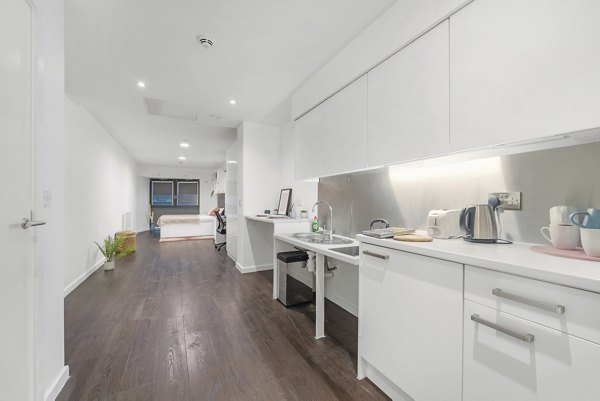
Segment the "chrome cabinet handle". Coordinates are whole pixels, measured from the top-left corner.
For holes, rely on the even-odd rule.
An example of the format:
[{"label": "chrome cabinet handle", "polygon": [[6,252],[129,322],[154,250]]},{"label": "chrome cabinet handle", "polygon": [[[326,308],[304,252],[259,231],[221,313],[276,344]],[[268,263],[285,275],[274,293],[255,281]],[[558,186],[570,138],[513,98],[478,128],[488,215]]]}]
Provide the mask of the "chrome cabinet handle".
[{"label": "chrome cabinet handle", "polygon": [[367,250],[363,251],[363,255],[364,253],[365,255],[377,258],[384,260],[388,260],[389,259],[389,255],[383,255],[371,252]]},{"label": "chrome cabinet handle", "polygon": [[28,229],[31,227],[44,225],[47,223],[44,221],[32,221],[28,218],[23,218],[22,220],[21,227],[24,229]]},{"label": "chrome cabinet handle", "polygon": [[478,314],[471,314],[471,320],[475,322],[488,327],[522,341],[528,343],[533,343],[535,338],[533,334],[522,334],[507,328],[501,326],[489,321],[480,318]]},{"label": "chrome cabinet handle", "polygon": [[492,289],[492,294],[498,297],[503,298],[541,309],[546,311],[553,312],[559,314],[563,314],[566,308],[562,305],[556,305],[550,304],[540,301],[505,292],[499,288]]}]

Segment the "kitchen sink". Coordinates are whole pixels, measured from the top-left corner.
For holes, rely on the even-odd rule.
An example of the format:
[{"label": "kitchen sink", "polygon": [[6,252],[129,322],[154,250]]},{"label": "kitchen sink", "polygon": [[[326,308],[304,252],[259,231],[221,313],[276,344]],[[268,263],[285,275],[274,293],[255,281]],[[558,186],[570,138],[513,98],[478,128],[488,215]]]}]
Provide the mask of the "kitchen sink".
[{"label": "kitchen sink", "polygon": [[348,246],[350,247],[345,247],[335,248],[329,249],[332,251],[338,252],[346,255],[353,256],[359,256],[359,246]]},{"label": "kitchen sink", "polygon": [[305,242],[317,244],[330,245],[336,245],[349,244],[353,242],[352,240],[339,237],[334,235],[331,241],[328,234],[316,233],[297,233],[291,235],[292,237],[300,240]]}]

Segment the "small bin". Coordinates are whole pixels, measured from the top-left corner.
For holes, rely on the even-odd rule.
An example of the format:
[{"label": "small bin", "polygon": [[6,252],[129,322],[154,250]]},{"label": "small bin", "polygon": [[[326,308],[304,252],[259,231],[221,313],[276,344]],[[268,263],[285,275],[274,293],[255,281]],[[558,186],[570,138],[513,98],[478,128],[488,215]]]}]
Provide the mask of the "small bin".
[{"label": "small bin", "polygon": [[115,237],[125,237],[125,239],[121,245],[119,246],[118,253],[125,252],[123,251],[132,252],[136,252],[136,232],[132,231],[120,231],[115,233]]},{"label": "small bin", "polygon": [[292,251],[288,252],[281,252],[277,254],[278,264],[278,276],[279,292],[278,299],[285,307],[289,306],[313,301],[313,291],[312,287],[307,285],[303,282],[294,277],[289,273],[300,273],[295,275],[299,277],[302,269],[306,269],[306,261],[309,259],[307,253],[302,251]]}]

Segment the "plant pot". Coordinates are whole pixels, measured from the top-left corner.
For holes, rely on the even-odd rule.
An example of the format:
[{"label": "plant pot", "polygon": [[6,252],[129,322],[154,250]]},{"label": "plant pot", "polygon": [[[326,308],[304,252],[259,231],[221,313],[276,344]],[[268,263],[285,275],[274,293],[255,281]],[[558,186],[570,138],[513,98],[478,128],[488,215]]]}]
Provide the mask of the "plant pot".
[{"label": "plant pot", "polygon": [[104,270],[106,271],[110,271],[114,270],[115,265],[115,261],[113,260],[109,261],[106,261],[104,264]]}]

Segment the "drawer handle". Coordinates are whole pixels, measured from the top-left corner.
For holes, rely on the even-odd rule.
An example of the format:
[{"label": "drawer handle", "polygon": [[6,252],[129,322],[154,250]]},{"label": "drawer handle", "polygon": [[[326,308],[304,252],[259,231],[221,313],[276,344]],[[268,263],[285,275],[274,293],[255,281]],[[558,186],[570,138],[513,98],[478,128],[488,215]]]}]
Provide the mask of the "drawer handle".
[{"label": "drawer handle", "polygon": [[475,322],[488,327],[522,341],[528,343],[533,343],[535,338],[533,334],[522,334],[507,328],[501,326],[489,321],[480,318],[478,314],[471,314],[471,320]]},{"label": "drawer handle", "polygon": [[499,288],[492,289],[492,294],[496,296],[538,308],[546,311],[553,312],[559,314],[563,314],[566,308],[562,305],[554,305],[513,294],[503,291]]},{"label": "drawer handle", "polygon": [[367,250],[363,251],[363,255],[364,253],[365,255],[377,258],[384,260],[388,260],[389,259],[389,255],[383,255],[371,252]]}]

